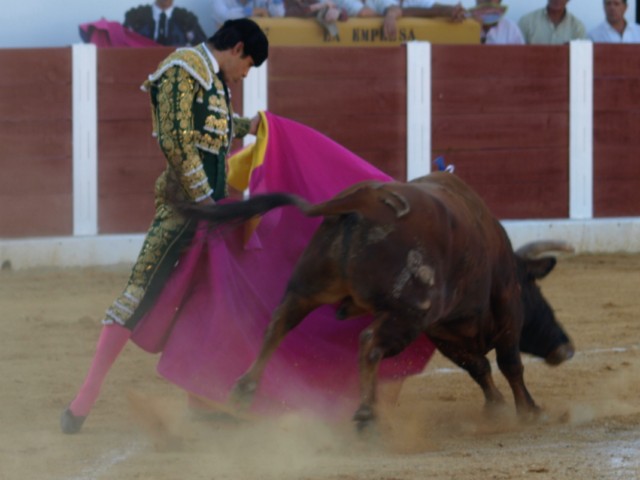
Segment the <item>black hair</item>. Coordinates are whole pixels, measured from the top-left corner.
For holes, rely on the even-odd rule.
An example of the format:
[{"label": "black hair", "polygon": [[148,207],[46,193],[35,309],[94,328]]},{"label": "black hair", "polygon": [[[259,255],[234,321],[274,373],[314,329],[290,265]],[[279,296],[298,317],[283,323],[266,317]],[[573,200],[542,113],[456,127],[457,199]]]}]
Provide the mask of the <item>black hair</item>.
[{"label": "black hair", "polygon": [[243,42],[244,46],[243,51],[244,55],[249,55],[253,60],[255,67],[259,66],[268,58],[268,39],[256,22],[246,18],[240,18],[242,19],[228,20],[208,40],[216,50],[223,51],[233,48],[239,42]]}]

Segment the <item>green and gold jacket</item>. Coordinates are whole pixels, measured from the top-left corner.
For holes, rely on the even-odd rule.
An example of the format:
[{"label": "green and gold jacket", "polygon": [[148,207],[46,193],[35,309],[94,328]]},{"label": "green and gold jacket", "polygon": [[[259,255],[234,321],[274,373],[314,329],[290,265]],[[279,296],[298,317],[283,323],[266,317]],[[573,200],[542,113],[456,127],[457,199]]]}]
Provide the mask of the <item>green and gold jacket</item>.
[{"label": "green and gold jacket", "polygon": [[156,202],[166,203],[167,198],[199,202],[209,197],[218,200],[227,196],[226,175],[226,158],[232,139],[242,137],[248,133],[250,120],[233,116],[229,90],[218,74],[219,67],[204,43],[192,48],[180,48],[166,58],[142,85],[142,89],[150,92],[152,108],[153,130],[167,161],[167,167],[156,182]]}]

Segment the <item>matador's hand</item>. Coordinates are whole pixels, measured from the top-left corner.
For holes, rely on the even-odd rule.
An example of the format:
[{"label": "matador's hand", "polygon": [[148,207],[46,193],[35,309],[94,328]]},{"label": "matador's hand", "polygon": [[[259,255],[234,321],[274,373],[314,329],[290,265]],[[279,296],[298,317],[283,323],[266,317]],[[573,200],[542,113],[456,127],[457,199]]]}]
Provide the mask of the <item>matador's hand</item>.
[{"label": "matador's hand", "polygon": [[261,116],[258,114],[252,118],[250,124],[249,133],[253,135],[256,135],[261,121]]}]

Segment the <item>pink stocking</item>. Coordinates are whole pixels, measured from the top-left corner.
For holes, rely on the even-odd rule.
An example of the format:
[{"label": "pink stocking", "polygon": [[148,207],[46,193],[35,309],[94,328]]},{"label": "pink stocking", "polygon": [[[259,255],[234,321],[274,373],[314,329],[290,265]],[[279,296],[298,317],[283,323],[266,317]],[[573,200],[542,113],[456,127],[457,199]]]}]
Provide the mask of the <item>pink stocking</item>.
[{"label": "pink stocking", "polygon": [[76,416],[86,416],[89,412],[97,399],[103,382],[109,370],[120,353],[131,335],[131,331],[123,326],[116,324],[103,326],[97,345],[96,351],[91,366],[83,384],[75,398],[69,406],[72,414]]}]

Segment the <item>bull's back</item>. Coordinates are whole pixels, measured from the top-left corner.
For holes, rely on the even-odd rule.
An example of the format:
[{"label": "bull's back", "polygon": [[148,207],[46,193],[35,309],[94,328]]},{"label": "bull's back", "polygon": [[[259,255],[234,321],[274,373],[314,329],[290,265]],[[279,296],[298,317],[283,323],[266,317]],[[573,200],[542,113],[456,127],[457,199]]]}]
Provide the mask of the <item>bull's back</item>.
[{"label": "bull's back", "polygon": [[490,250],[492,246],[503,248],[505,242],[508,243],[508,238],[500,222],[490,210],[484,201],[469,185],[456,175],[446,172],[435,172],[414,180],[408,184],[413,185],[422,190],[428,195],[438,199],[450,211],[451,215],[458,218],[462,222],[481,236],[480,240],[485,243]]}]

